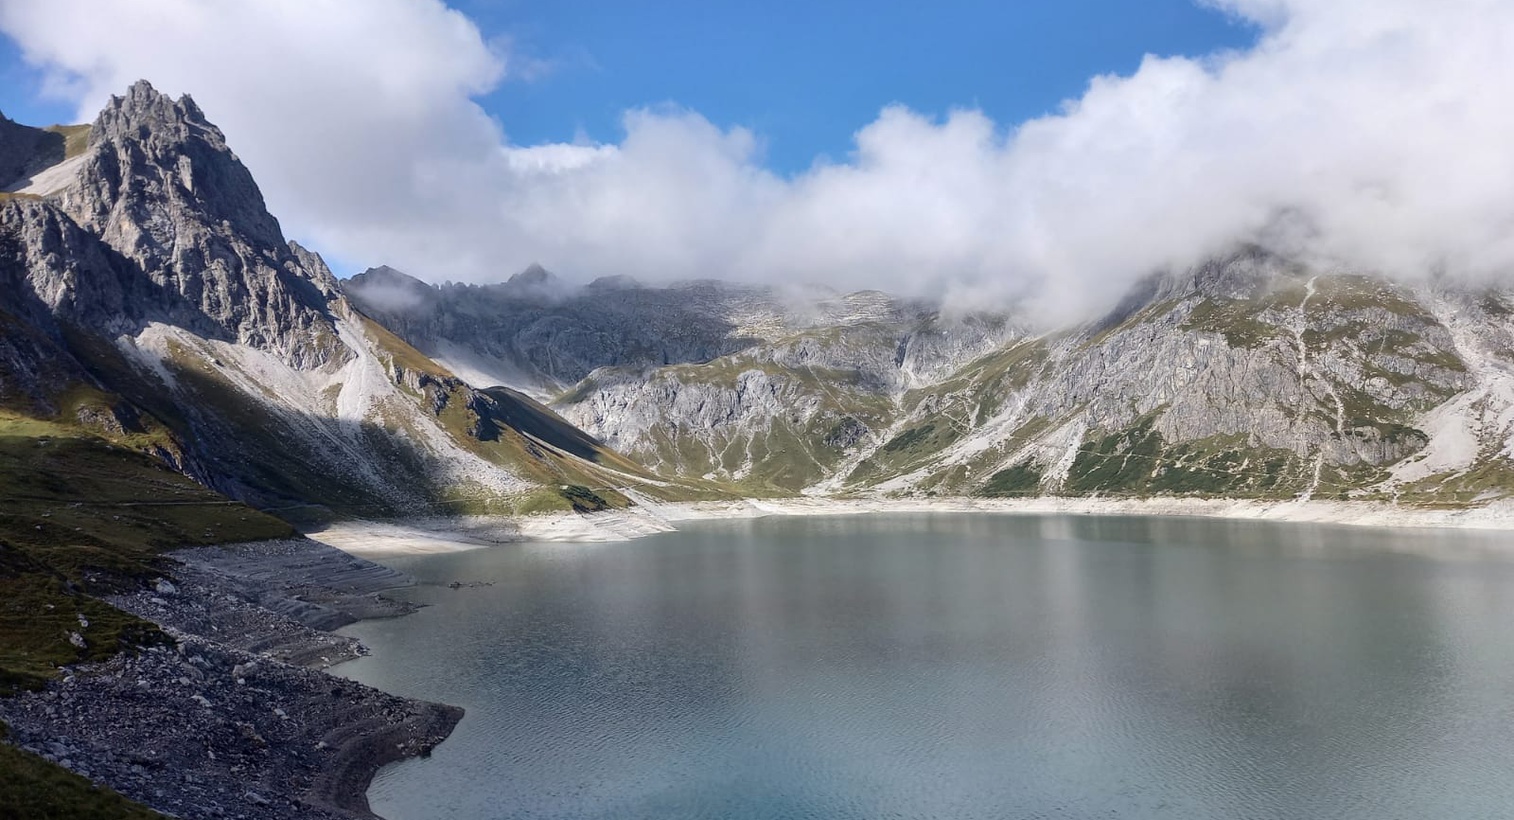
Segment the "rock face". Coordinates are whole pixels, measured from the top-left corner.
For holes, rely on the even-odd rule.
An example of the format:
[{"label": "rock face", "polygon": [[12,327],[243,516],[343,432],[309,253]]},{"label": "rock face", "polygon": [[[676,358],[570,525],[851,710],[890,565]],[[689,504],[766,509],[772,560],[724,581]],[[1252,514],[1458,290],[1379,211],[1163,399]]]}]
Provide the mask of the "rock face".
[{"label": "rock face", "polygon": [[[203,337],[267,350],[297,369],[310,369],[349,358],[334,333],[338,295],[334,279],[322,262],[285,242],[250,173],[227,147],[224,137],[187,95],[176,102],[140,82],[123,97],[113,98],[90,129],[89,147],[73,184],[58,195],[55,203],[87,232],[97,237],[145,276],[147,286],[116,307],[140,323],[157,322],[177,326]],[[91,315],[86,301],[76,319],[98,326],[105,316]]]},{"label": "rock face", "polygon": [[[355,310],[318,256],[285,240],[250,174],[191,98],[170,99],[143,82],[111,101],[88,131],[69,129],[57,164],[32,175],[34,193],[0,198],[0,399],[8,410],[86,424],[98,432],[154,451],[174,467],[233,497],[292,515],[442,513],[452,510],[508,512],[523,503],[539,506],[562,485],[603,485],[598,462],[614,456],[595,445],[570,454],[519,431],[493,414],[502,407]],[[43,138],[0,124],[0,166],[19,167],[24,138]]]},{"label": "rock face", "polygon": [[[1148,278],[1111,314],[1085,326],[1035,332],[1015,314],[955,316],[869,292],[839,298],[709,283],[656,288],[615,280],[531,300],[510,295],[510,286],[431,286],[392,271],[373,271],[346,284],[346,291],[416,346],[475,365],[476,377],[548,392],[583,374],[553,400],[558,413],[627,455],[667,473],[730,483],[743,492],[1029,495],[1193,495],[1259,498],[1344,497],[1475,505],[1514,492],[1514,352],[1507,293],[1439,282],[1410,288],[1353,272],[1315,270],[1248,249],[1194,269]],[[408,296],[377,307],[381,282]],[[662,347],[629,344],[640,332],[657,339]]]},{"label": "rock face", "polygon": [[500,284],[433,286],[388,267],[373,268],[343,283],[343,290],[355,305],[427,354],[479,385],[503,384],[546,397],[573,386],[598,368],[615,367],[639,370],[685,363],[700,363],[742,351],[805,329],[856,324],[869,320],[902,321],[929,313],[929,308],[877,294],[792,293],[713,282],[689,282],[666,288],[648,288],[622,278],[603,278],[579,289],[567,286],[536,265]]}]

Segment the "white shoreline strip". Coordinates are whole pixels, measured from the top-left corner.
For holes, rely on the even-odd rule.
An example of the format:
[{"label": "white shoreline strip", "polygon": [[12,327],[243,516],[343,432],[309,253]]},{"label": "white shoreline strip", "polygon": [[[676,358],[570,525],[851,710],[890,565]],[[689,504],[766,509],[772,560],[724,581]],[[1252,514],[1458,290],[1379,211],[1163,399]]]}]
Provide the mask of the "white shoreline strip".
[{"label": "white shoreline strip", "polygon": [[1514,530],[1514,501],[1503,501],[1477,508],[1450,510],[1418,509],[1371,502],[1296,501],[1268,502],[1215,499],[1096,499],[1043,497],[1026,499],[884,499],[878,498],[844,499],[789,498],[710,502],[661,503],[639,498],[640,507],[590,514],[561,513],[514,518],[477,516],[458,519],[421,519],[403,522],[346,521],[307,536],[354,554],[369,556],[452,552],[522,541],[581,543],[619,542],[675,529],[683,521],[755,518],[780,515],[815,516],[884,513],[973,513],[1180,516],[1396,528],[1444,528]]}]

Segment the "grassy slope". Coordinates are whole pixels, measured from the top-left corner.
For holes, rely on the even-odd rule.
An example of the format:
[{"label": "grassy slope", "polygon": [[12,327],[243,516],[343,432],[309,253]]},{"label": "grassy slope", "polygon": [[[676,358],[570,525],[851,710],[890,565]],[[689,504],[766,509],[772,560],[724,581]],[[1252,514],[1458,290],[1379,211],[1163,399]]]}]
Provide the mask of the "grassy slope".
[{"label": "grassy slope", "polygon": [[[970,430],[994,417],[1002,408],[1005,396],[1023,388],[1044,371],[1049,359],[1044,340],[1025,339],[969,363],[946,380],[932,387],[908,391],[901,401],[901,416],[917,420],[857,465],[848,478],[856,486],[871,486],[928,466]],[[919,482],[919,487],[928,493],[967,494],[974,483],[967,478],[969,470],[976,475],[1007,452],[1025,443],[1048,427],[1039,419],[1034,419],[1006,438],[1003,444],[968,464],[939,468]],[[935,410],[922,410],[928,400]]]},{"label": "grassy slope", "polygon": [[[631,502],[614,487],[629,487],[665,501],[731,497],[729,493],[694,479],[662,479],[577,429],[547,407],[512,389],[495,387],[476,392],[470,403],[469,391],[450,372],[365,315],[361,326],[380,354],[388,358],[391,369],[430,376],[437,383],[430,389],[446,391],[438,396],[413,396],[418,401],[442,400],[437,419],[443,429],[464,449],[543,486],[523,495],[500,497],[478,488],[447,487],[439,508],[451,513],[516,515],[573,511],[584,512],[629,506]],[[408,423],[399,418],[390,422],[399,430]]]},{"label": "grassy slope", "polygon": [[[124,647],[153,638],[152,625],[117,611],[91,596],[160,573],[156,557],[163,550],[181,546],[244,541],[292,535],[289,525],[215,494],[142,453],[87,434],[72,426],[0,414],[0,575],[0,689],[39,685],[62,664],[101,659]],[[68,635],[79,630],[87,642],[83,649],[70,644]],[[86,630],[79,626],[80,615],[91,623]]]},{"label": "grassy slope", "polygon": [[[99,660],[163,638],[154,625],[111,607],[93,596],[159,575],[158,553],[179,546],[253,540],[291,535],[288,524],[216,495],[138,451],[87,433],[76,426],[0,411],[0,694],[40,686],[64,664]],[[0,743],[0,806],[20,817],[59,818],[149,818],[159,816],[44,760]],[[83,648],[70,643],[71,632],[84,638]]]},{"label": "grassy slope", "polygon": [[71,159],[83,153],[89,145],[89,134],[92,127],[88,124],[79,124],[75,125],[52,125],[43,130],[64,136],[64,159]]},{"label": "grassy slope", "polygon": [[0,812],[6,817],[61,820],[152,820],[162,816],[107,789],[94,785],[84,778],[46,760],[0,742]]}]

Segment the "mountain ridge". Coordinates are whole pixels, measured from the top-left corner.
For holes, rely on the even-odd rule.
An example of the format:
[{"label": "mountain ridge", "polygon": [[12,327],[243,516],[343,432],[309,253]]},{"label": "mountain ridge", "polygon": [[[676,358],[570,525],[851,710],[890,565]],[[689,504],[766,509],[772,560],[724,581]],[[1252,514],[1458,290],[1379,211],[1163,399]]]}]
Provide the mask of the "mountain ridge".
[{"label": "mountain ridge", "polygon": [[[540,504],[511,502],[566,486],[599,486],[625,504],[621,488],[664,499],[732,495],[1166,495],[1284,499],[1329,496],[1475,505],[1513,491],[1509,294],[1445,282],[1402,285],[1358,272],[1316,269],[1248,247],[1192,269],[1147,276],[1104,318],[1048,331],[1012,307],[963,315],[871,290],[848,294],[704,281],[653,287],[612,275],[573,287],[536,264],[494,285],[434,284],[386,266],[339,281],[316,254],[286,240],[247,170],[189,96],[174,101],[141,82],[108,103],[84,140],[31,179],[68,165],[66,183],[0,203],[0,283],[8,297],[0,314],[0,397],[12,411],[68,416],[105,433],[153,437],[157,456],[221,492],[270,508],[309,505],[320,515],[408,515],[424,510],[508,513]],[[41,130],[13,131],[0,167],[33,166]],[[281,455],[287,441],[301,442],[299,458]],[[538,436],[516,428],[530,418]]]},{"label": "mountain ridge", "polygon": [[[644,482],[654,496],[668,485],[620,460],[609,480],[599,462],[615,461],[600,447],[570,453],[516,430],[505,418],[526,399],[482,394],[353,308],[318,255],[285,240],[251,176],[191,98],[169,99],[143,81],[109,102],[89,131],[88,145],[71,162],[68,182],[42,195],[13,197],[0,204],[0,287],[4,287],[5,357],[0,363],[0,393],[10,410],[96,425],[101,435],[149,434],[159,441],[154,453],[218,492],[293,516],[378,515],[574,507],[561,487]],[[606,505],[627,503],[612,493]]]},{"label": "mountain ridge", "polygon": [[[562,415],[629,456],[665,473],[723,482],[754,494],[1011,495],[1165,495],[1281,500],[1322,496],[1435,505],[1476,505],[1514,493],[1514,429],[1502,415],[1514,404],[1506,384],[1514,349],[1508,317],[1514,298],[1495,287],[1427,281],[1411,287],[1347,269],[1317,269],[1245,246],[1232,254],[1186,271],[1148,276],[1107,316],[1072,327],[1040,332],[1011,309],[963,317],[865,292],[831,299],[870,306],[852,317],[821,311],[819,320],[793,320],[813,307],[794,302],[791,315],[763,324],[740,314],[740,299],[781,304],[777,291],[736,285],[703,303],[700,343],[671,358],[605,356],[592,345],[576,348],[572,335],[555,336],[557,357],[578,362],[581,379],[569,386],[543,379],[516,352],[543,315],[570,315],[594,333],[635,322],[635,313],[611,317],[596,309],[592,287],[581,288],[548,307],[495,298],[486,322],[448,307],[489,295],[493,286],[427,285],[427,305],[411,314],[396,306],[374,312],[417,346],[472,359],[471,377],[539,390]],[[651,287],[633,284],[617,289],[617,304],[675,313],[692,303],[684,286]],[[364,305],[362,276],[341,283],[346,292]]]}]

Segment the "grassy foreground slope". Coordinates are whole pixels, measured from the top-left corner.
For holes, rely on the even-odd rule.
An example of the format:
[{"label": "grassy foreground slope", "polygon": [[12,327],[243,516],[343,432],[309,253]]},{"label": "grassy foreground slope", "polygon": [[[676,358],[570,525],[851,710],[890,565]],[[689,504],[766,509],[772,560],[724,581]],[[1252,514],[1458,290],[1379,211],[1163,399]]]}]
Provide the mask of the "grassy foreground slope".
[{"label": "grassy foreground slope", "polygon": [[[160,576],[158,556],[164,550],[186,546],[273,538],[292,535],[290,525],[213,493],[147,455],[69,425],[0,412],[0,696],[43,685],[62,665],[99,660],[164,638],[153,624],[117,610],[94,596]],[[0,806],[22,818],[148,818],[160,816],[45,760],[0,742]]]},{"label": "grassy foreground slope", "polygon": [[[86,779],[46,760],[0,742],[0,805],[9,817],[54,820],[154,820],[163,816],[108,789],[94,785]],[[0,725],[0,739],[5,735]]]},{"label": "grassy foreground slope", "polygon": [[176,547],[284,537],[293,533],[286,523],[219,496],[147,455],[65,425],[0,414],[0,621],[0,692],[40,685],[62,664],[100,660],[122,649],[156,639],[152,625],[114,609],[94,597],[161,574],[156,561],[159,552]]}]

